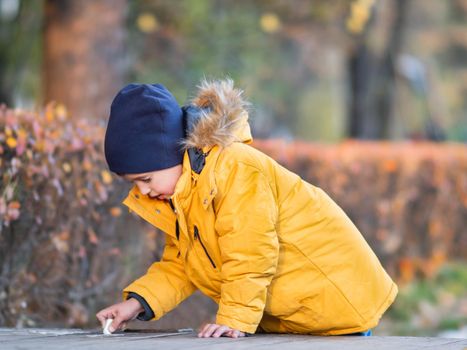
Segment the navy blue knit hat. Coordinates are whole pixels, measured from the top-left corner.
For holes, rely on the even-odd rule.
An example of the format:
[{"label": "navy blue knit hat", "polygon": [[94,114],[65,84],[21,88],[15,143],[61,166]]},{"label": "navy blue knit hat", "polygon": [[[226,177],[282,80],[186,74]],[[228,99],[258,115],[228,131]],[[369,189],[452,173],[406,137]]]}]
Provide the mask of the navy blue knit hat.
[{"label": "navy blue knit hat", "polygon": [[110,170],[118,174],[134,174],[166,169],[182,163],[183,155],[180,144],[181,140],[184,136],[182,110],[171,93],[162,84],[129,84],[119,91],[112,103],[105,138],[105,156]]}]

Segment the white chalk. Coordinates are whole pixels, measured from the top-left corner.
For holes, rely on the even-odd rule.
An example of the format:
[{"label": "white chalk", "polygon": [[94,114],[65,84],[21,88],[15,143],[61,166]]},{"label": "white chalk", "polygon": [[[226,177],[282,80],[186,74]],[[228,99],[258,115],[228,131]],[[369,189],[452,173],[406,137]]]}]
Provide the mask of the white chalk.
[{"label": "white chalk", "polygon": [[110,335],[112,334],[109,329],[109,328],[113,321],[113,319],[109,318],[110,319],[106,319],[104,328],[103,329],[103,334],[106,335]]}]

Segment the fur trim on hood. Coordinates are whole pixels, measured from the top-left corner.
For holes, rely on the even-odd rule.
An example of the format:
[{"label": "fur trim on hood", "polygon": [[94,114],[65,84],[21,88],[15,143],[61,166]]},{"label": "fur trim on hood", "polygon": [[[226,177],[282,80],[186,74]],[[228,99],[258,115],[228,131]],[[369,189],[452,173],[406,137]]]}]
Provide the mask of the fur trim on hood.
[{"label": "fur trim on hood", "polygon": [[202,148],[217,145],[225,147],[234,142],[250,142],[252,139],[248,122],[248,114],[246,109],[249,103],[242,98],[243,91],[239,89],[234,88],[234,83],[230,78],[225,80],[209,81],[203,80],[198,87],[198,92],[195,98],[191,102],[192,105],[201,108],[200,116],[192,130],[187,136],[183,143],[186,148]]}]

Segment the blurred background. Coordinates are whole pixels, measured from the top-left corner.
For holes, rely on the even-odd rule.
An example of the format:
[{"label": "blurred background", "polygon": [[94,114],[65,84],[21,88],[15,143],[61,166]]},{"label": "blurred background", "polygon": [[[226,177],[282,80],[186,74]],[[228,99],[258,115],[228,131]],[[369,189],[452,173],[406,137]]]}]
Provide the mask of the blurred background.
[{"label": "blurred background", "polygon": [[[374,334],[467,336],[467,20],[467,0],[256,0],[252,1],[204,0],[93,0],[0,0],[0,326],[35,327],[98,327],[94,314],[100,309],[121,300],[121,289],[145,272],[151,262],[160,258],[163,236],[119,204],[130,188],[107,171],[103,156],[102,140],[112,97],[128,82],[162,83],[174,93],[180,104],[188,103],[201,79],[232,78],[252,103],[250,119],[256,146],[312,183],[326,190],[355,222],[401,290],[398,298],[376,329]],[[214,317],[217,305],[198,293],[160,321],[133,325],[153,328],[196,327]]]}]

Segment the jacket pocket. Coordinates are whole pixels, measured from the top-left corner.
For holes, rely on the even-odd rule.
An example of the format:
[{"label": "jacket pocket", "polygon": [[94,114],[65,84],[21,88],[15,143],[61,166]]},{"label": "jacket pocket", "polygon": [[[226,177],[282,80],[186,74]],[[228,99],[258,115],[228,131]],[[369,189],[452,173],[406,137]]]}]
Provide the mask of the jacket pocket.
[{"label": "jacket pocket", "polygon": [[206,255],[210,262],[213,268],[216,268],[216,266],[208,251],[203,242],[200,235],[199,236],[199,231],[196,225],[194,227],[194,240],[199,242]]}]

